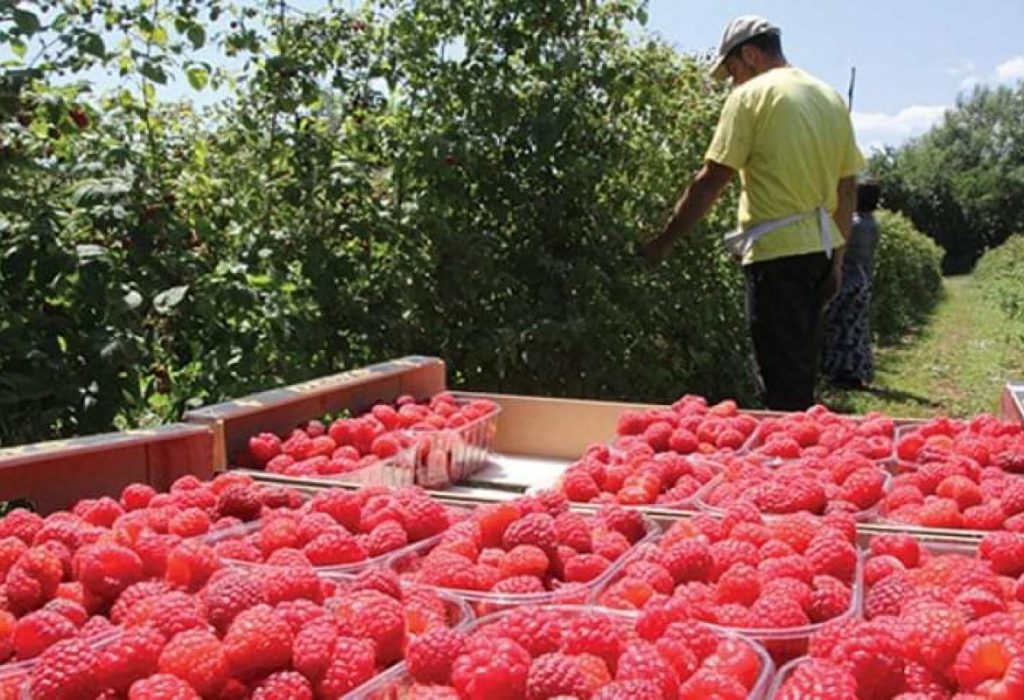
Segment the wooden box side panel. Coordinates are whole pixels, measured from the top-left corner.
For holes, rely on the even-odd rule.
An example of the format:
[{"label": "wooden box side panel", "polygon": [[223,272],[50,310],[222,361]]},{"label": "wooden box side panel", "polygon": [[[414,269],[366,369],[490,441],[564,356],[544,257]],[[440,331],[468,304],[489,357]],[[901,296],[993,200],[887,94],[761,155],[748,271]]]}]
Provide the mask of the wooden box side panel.
[{"label": "wooden box side panel", "polygon": [[214,469],[226,468],[234,456],[245,448],[250,437],[264,431],[284,435],[302,423],[347,409],[353,413],[363,412],[376,403],[392,401],[402,394],[410,394],[421,400],[444,390],[446,385],[445,364],[438,358],[412,356],[245,397],[188,413],[185,417],[187,422],[207,425],[214,430]]},{"label": "wooden box side panel", "polygon": [[69,508],[78,500],[103,496],[118,497],[125,486],[134,482],[148,483],[159,490],[166,490],[175,479],[188,473],[207,479],[212,473],[212,433],[208,428],[177,424],[154,430],[109,434],[10,448],[0,451],[0,500],[27,498],[43,513]]}]

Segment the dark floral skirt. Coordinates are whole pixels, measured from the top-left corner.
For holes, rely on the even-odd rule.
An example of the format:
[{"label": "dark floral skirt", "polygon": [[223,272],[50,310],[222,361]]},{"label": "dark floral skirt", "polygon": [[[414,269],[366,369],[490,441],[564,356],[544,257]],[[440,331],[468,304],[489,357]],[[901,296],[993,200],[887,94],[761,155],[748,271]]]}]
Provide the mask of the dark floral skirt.
[{"label": "dark floral skirt", "polygon": [[842,383],[859,382],[867,385],[874,379],[874,366],[869,324],[870,318],[871,278],[860,264],[851,264],[843,266],[843,277],[840,292],[827,308],[822,363],[822,372],[831,382]]}]

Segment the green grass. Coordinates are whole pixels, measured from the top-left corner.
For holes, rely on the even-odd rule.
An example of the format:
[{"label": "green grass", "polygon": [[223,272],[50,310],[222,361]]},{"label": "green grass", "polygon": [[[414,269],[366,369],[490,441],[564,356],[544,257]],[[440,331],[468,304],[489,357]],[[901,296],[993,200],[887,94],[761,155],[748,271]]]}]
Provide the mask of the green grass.
[{"label": "green grass", "polygon": [[981,290],[972,276],[945,278],[945,293],[927,326],[898,345],[876,349],[876,377],[873,386],[864,391],[843,391],[825,389],[823,401],[834,410],[859,414],[874,410],[883,411],[895,417],[923,417],[935,415],[966,416],[981,412],[995,412],[1006,380],[1024,375],[1024,348],[1001,310],[983,298]]}]

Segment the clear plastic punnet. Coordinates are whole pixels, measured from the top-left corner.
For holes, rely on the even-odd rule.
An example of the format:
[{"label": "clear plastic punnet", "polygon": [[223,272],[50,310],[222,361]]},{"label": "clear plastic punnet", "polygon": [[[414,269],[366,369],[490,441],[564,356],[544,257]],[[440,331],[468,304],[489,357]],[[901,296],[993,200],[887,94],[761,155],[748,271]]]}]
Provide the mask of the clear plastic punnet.
[{"label": "clear plastic punnet", "polygon": [[[619,557],[598,577],[588,582],[566,584],[553,590],[533,593],[500,593],[430,586],[432,589],[467,600],[478,617],[504,610],[526,606],[561,605],[582,605],[594,602],[597,595],[630,559],[633,551],[639,545],[656,541],[661,533],[660,527],[649,517],[643,516],[646,534],[631,546],[629,550]],[[420,563],[434,545],[422,545],[393,555],[389,559],[388,565],[399,573],[403,580],[416,585],[416,572]]]},{"label": "clear plastic punnet", "polygon": [[[697,493],[694,499],[694,508],[718,517],[725,516],[727,506],[712,505],[709,501],[713,496],[714,491],[725,482],[724,477],[719,476],[708,483]],[[885,498],[885,494],[889,492],[893,476],[887,472],[883,472],[882,498],[870,508],[852,513],[855,520],[861,523],[872,523],[881,520],[882,507]],[[762,516],[767,520],[783,517],[793,513],[772,513],[762,512]]]},{"label": "clear plastic punnet", "polygon": [[[433,430],[411,428],[407,433],[414,437],[414,479],[416,484],[426,488],[441,488],[467,479],[487,465],[497,431],[501,407],[495,403],[489,412],[458,427]],[[456,398],[456,406],[470,405],[471,400]]]},{"label": "clear plastic punnet", "polygon": [[[344,700],[401,700],[415,683],[405,663],[402,663],[346,696]],[[770,656],[757,642],[742,635],[708,626],[724,639],[736,639],[747,643],[761,661],[760,671],[747,696],[748,700],[765,700],[774,674],[775,668]],[[637,619],[637,614],[599,608],[571,605],[550,605],[543,607],[547,610],[556,611],[569,616],[584,615],[601,615],[622,624],[624,637]],[[512,612],[511,609],[497,612],[478,618],[467,627],[470,632],[481,627],[497,622]]]}]

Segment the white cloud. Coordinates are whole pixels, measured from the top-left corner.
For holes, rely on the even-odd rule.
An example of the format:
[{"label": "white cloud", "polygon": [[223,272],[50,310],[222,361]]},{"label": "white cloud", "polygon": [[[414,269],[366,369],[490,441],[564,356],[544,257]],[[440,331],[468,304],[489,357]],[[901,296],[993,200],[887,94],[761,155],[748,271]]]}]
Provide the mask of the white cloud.
[{"label": "white cloud", "polygon": [[941,120],[948,107],[940,105],[913,105],[902,109],[895,113],[853,111],[852,118],[858,140],[862,147],[872,150],[891,145],[896,146],[911,138],[921,135]]},{"label": "white cloud", "polygon": [[982,79],[975,75],[968,75],[960,81],[959,88],[963,91],[969,92],[982,83]]},{"label": "white cloud", "polygon": [[995,70],[995,78],[1001,81],[1013,81],[1024,78],[1024,55],[1016,55],[998,65]]}]

